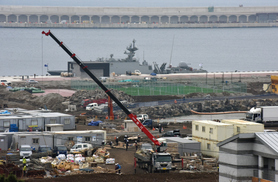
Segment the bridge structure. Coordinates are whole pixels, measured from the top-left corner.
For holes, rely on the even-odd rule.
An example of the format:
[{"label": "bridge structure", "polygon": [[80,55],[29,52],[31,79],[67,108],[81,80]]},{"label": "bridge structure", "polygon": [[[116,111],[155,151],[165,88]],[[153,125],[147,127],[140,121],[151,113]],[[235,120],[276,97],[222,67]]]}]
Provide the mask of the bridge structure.
[{"label": "bridge structure", "polygon": [[191,25],[202,26],[200,24],[253,24],[257,23],[257,25],[271,23],[276,23],[278,12],[278,7],[241,7],[243,6],[235,7],[172,7],[168,8],[162,7],[145,7],[147,8],[139,7],[56,7],[34,6],[0,6],[0,26],[3,27],[80,27],[120,27],[130,25],[137,27],[149,27],[150,25],[164,27],[181,27],[187,25],[193,26]]}]

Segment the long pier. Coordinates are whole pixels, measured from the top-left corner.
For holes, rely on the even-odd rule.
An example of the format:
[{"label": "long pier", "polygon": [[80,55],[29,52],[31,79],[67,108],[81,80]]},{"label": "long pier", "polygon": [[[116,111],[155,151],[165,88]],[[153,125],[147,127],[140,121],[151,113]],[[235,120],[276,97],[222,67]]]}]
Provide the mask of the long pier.
[{"label": "long pier", "polygon": [[278,24],[278,7],[196,7],[158,8],[112,7],[50,7],[28,6],[0,6],[0,27],[43,28],[212,28],[216,27],[220,28],[233,27],[276,27]]}]

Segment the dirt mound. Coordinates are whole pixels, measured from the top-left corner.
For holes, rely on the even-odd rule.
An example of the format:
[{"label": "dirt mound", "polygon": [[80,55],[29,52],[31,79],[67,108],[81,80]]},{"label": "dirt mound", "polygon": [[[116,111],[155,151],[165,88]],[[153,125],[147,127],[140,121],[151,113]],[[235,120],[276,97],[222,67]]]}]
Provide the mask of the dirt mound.
[{"label": "dirt mound", "polygon": [[[86,91],[82,90],[77,91],[71,96],[69,100],[70,100],[71,104],[77,105],[77,107],[81,106],[81,101],[85,99],[107,99],[107,94],[102,90],[97,89],[97,90]],[[125,100],[129,102],[134,102],[134,99],[129,95],[128,95],[122,91],[115,90],[111,90],[111,92],[115,97],[121,101]]]}]

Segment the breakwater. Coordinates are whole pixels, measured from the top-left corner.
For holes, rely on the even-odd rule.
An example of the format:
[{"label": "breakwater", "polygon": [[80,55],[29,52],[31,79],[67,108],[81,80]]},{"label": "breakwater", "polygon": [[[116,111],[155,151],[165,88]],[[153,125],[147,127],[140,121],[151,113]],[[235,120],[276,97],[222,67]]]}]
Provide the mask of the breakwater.
[{"label": "breakwater", "polygon": [[162,24],[154,23],[143,24],[141,23],[87,23],[70,23],[66,24],[54,23],[24,23],[0,22],[0,27],[3,28],[67,28],[90,29],[150,29],[159,28],[163,29],[172,28],[255,28],[262,27],[260,28],[267,27],[278,27],[278,22],[264,23],[185,23],[179,24],[171,23],[160,23]]}]

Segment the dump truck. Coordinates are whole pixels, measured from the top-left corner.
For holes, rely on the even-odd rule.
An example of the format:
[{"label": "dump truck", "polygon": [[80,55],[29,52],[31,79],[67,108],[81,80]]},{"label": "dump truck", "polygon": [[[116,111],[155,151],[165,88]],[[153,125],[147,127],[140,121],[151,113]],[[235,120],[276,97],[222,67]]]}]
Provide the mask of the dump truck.
[{"label": "dump truck", "polygon": [[139,168],[146,169],[147,169],[149,173],[158,172],[170,172],[170,171],[172,168],[172,161],[171,154],[169,153],[164,152],[154,151],[151,144],[147,143],[143,143],[141,149],[137,150],[135,154],[134,155],[137,165],[138,163]]}]

